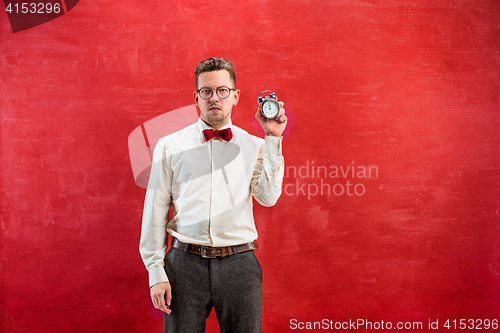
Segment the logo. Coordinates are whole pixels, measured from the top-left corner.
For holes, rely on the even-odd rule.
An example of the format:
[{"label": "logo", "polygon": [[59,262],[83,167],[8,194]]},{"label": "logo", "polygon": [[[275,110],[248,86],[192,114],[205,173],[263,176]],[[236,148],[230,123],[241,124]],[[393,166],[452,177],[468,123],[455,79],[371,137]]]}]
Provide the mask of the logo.
[{"label": "logo", "polygon": [[175,132],[194,123],[198,120],[198,115],[194,104],[177,109],[166,113],[149,120],[131,132],[128,139],[129,151],[132,169],[135,181],[138,186],[145,189],[148,183],[151,167],[154,147],[160,138],[167,135]]},{"label": "logo", "polygon": [[22,1],[13,1],[3,0],[13,33],[32,28],[50,21],[65,14],[76,6],[79,0],[42,1],[27,2],[26,0]]},{"label": "logo", "polygon": [[[145,189],[163,189],[165,172],[160,171],[168,160],[169,166],[167,170],[170,174],[172,191],[179,195],[187,195],[191,202],[197,203],[198,197],[192,195],[193,188],[203,187],[212,182],[218,185],[212,189],[220,199],[222,204],[210,211],[212,219],[216,218],[222,221],[236,221],[245,209],[250,193],[241,189],[250,187],[252,169],[245,162],[240,146],[236,143],[219,141],[212,143],[211,150],[207,144],[199,146],[196,139],[184,137],[180,140],[174,140],[174,145],[170,155],[166,156],[160,151],[155,152],[155,147],[161,138],[194,124],[198,121],[198,113],[194,104],[166,113],[147,121],[133,130],[130,134],[128,140],[130,160],[136,185]],[[194,220],[185,228],[205,228],[208,220],[194,222]],[[269,191],[276,192],[276,187],[262,189],[260,195],[266,197]],[[233,232],[234,225],[226,225],[228,232]]]}]

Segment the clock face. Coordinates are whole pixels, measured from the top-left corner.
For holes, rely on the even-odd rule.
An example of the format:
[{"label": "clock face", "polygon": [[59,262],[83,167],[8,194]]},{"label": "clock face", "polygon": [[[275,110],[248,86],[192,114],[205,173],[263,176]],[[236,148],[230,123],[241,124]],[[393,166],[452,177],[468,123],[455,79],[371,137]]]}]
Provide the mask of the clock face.
[{"label": "clock face", "polygon": [[279,114],[280,108],[279,103],[273,100],[266,100],[262,105],[261,110],[264,117],[269,118],[274,118]]}]

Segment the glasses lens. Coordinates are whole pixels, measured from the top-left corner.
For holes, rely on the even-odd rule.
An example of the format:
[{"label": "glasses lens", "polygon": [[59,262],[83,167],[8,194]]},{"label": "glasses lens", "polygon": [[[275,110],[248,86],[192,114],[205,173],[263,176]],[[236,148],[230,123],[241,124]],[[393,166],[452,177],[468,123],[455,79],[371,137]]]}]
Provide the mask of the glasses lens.
[{"label": "glasses lens", "polygon": [[220,87],[217,89],[217,93],[220,98],[224,99],[228,97],[230,93],[230,89],[226,87]]},{"label": "glasses lens", "polygon": [[204,89],[200,89],[199,93],[201,98],[204,99],[209,99],[212,95],[212,89],[208,89],[202,88]]}]

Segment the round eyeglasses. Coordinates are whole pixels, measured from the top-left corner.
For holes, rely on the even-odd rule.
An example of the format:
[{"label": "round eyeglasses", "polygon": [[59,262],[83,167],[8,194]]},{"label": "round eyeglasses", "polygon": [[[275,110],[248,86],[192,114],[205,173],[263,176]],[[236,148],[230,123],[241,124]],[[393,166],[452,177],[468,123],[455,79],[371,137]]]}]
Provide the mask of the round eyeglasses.
[{"label": "round eyeglasses", "polygon": [[215,90],[219,98],[224,99],[228,98],[230,94],[234,89],[223,86],[222,86],[215,89],[208,88],[206,87],[200,88],[197,92],[202,99],[206,100],[210,99],[213,95],[213,91]]}]

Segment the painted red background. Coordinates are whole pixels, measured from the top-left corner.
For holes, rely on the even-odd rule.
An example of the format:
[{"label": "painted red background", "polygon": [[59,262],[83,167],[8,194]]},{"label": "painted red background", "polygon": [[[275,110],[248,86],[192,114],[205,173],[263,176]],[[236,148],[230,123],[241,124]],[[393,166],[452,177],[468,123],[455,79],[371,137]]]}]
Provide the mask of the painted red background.
[{"label": "painted red background", "polygon": [[[199,61],[210,56],[225,56],[236,63],[238,88],[242,90],[242,100],[233,113],[233,122],[258,136],[264,133],[253,117],[259,92],[272,88],[285,103],[289,119],[283,147],[288,172],[285,181],[288,190],[274,208],[254,207],[262,250],[258,253],[264,272],[264,332],[289,332],[291,318],[302,322],[323,320],[418,321],[460,319],[500,319],[500,75],[500,4],[497,0],[275,1],[82,1],[67,14],[40,26],[13,34],[5,12],[0,13],[1,204],[0,229],[0,332],[162,332],[162,316],[150,303],[147,274],[138,252],[144,190],[134,184],[126,140],[131,131],[153,117],[193,103],[194,69]],[[323,178],[303,173],[294,177],[292,171],[307,166],[377,166],[379,176],[363,180],[355,177]],[[344,184],[348,181],[365,186],[363,195],[309,195],[316,184]],[[218,331],[212,317],[208,332]]]}]

